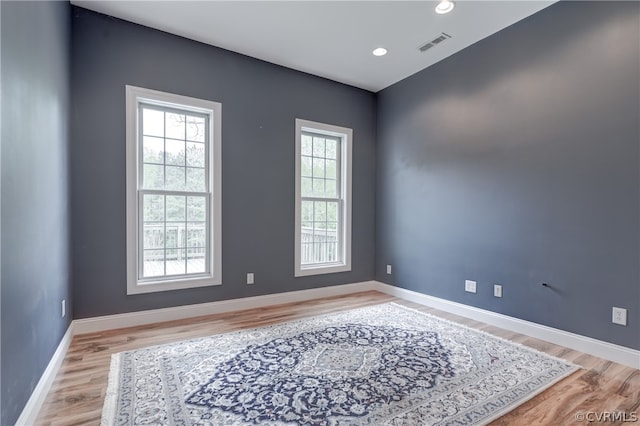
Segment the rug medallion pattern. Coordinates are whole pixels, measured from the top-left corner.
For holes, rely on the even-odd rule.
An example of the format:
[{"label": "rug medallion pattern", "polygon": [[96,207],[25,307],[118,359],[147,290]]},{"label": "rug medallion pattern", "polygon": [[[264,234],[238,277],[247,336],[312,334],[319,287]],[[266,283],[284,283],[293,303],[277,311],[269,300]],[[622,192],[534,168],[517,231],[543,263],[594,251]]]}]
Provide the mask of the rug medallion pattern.
[{"label": "rug medallion pattern", "polygon": [[558,359],[396,304],[390,303],[266,327],[132,351],[114,355],[103,415],[102,424],[134,425],[143,424],[181,425],[383,425],[472,424],[483,423],[505,413],[576,369],[573,365]]}]

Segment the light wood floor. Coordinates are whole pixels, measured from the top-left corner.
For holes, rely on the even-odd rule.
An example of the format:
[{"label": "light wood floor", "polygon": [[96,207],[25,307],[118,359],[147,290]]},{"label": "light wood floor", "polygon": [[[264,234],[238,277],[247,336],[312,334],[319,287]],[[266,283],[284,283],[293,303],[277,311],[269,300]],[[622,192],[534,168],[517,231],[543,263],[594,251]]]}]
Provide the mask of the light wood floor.
[{"label": "light wood floor", "polygon": [[[575,421],[575,413],[582,412],[622,411],[630,417],[635,411],[640,417],[640,371],[556,345],[392,297],[375,291],[249,310],[228,314],[222,314],[117,330],[75,336],[53,386],[39,414],[37,425],[99,425],[107,381],[111,354],[144,347],[277,323],[327,313],[393,301],[523,344],[581,365],[585,368],[573,374],[496,421],[492,425],[557,425],[580,424]],[[622,424],[614,422],[606,422],[607,425]]]}]

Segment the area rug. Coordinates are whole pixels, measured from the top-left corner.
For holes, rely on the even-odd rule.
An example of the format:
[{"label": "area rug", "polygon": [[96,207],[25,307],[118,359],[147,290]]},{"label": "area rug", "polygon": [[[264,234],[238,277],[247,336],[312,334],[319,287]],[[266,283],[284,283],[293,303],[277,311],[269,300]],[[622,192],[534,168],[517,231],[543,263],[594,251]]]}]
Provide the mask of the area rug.
[{"label": "area rug", "polygon": [[478,331],[393,303],[389,303],[264,327],[120,353],[113,355],[102,420],[102,425],[245,425],[252,424],[285,425],[418,425],[483,424],[499,417],[573,372],[577,367],[565,361]]}]

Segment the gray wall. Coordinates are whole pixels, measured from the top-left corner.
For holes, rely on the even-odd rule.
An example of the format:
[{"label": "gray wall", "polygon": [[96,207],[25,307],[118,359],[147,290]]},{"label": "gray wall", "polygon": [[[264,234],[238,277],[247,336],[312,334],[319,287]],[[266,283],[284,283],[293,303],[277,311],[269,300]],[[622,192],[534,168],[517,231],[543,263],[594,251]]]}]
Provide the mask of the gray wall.
[{"label": "gray wall", "polygon": [[[560,2],[379,93],[378,101],[377,202],[377,279],[394,285],[640,350],[640,224],[639,135],[640,97],[640,5],[636,2]],[[629,309],[628,327],[611,324],[612,305]],[[464,293],[464,279],[478,280],[478,294]],[[504,298],[493,298],[492,284],[504,284]],[[384,267],[390,262],[394,267],[392,277],[385,274]]]},{"label": "gray wall", "polygon": [[[73,236],[75,318],[203,302],[367,280],[374,276],[374,246],[377,279],[391,284],[635,348],[640,350],[640,308],[639,5],[634,3],[561,2],[380,93],[377,98],[370,93],[76,8],[70,23],[68,3],[0,2],[2,104],[0,279],[1,351],[0,424],[14,423],[70,322],[60,317],[60,301],[64,298],[71,309],[69,233]],[[223,102],[223,286],[126,297],[125,259],[124,84],[130,84]],[[293,135],[296,116],[354,128],[354,179],[353,272],[293,279]],[[70,153],[67,130],[69,103],[69,30],[72,25],[72,123]],[[610,325],[612,305],[629,308],[629,327]],[[478,295],[463,293],[464,278],[479,282]],[[490,296],[493,282],[505,285],[503,300]],[[246,271],[257,273],[255,286],[244,285]],[[67,154],[71,155],[71,209],[68,189]],[[388,262],[395,266],[392,277],[383,272]],[[376,112],[379,134],[376,176]]]},{"label": "gray wall", "polygon": [[68,162],[68,99],[70,7],[66,2],[11,2],[1,1],[2,104],[1,189],[1,283],[1,340],[2,409],[0,425],[14,424],[60,341],[70,321],[70,315],[63,319],[61,315],[61,299],[70,302]]},{"label": "gray wall", "polygon": [[[81,318],[311,288],[374,279],[375,142],[376,116],[375,96],[371,93],[78,8],[74,8],[72,23],[72,134],[71,159],[75,318]],[[125,89],[126,84],[222,102],[223,210],[223,286],[126,296],[125,192]],[[296,117],[353,128],[353,255],[351,272],[299,278],[294,278],[294,132]],[[256,284],[246,285],[246,272],[255,272]]]}]

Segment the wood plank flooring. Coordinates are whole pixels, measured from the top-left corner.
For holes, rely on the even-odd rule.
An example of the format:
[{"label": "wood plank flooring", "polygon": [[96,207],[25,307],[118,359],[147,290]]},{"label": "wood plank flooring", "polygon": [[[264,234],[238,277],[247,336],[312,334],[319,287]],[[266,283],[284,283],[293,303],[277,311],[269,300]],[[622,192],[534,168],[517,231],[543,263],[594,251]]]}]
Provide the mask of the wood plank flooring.
[{"label": "wood plank flooring", "polygon": [[[635,412],[640,418],[640,371],[553,344],[389,296],[375,291],[356,294],[282,305],[109,331],[79,335],[74,337],[54,384],[38,416],[37,425],[65,426],[72,425],[99,425],[108,376],[111,355],[118,352],[248,328],[256,327],[392,301],[487,332],[568,360],[585,367],[578,371],[492,423],[492,425],[554,425],[587,424],[588,421],[576,422],[576,412],[625,412],[629,420]],[[619,421],[601,422],[608,425],[640,425],[639,421],[624,423]]]}]

